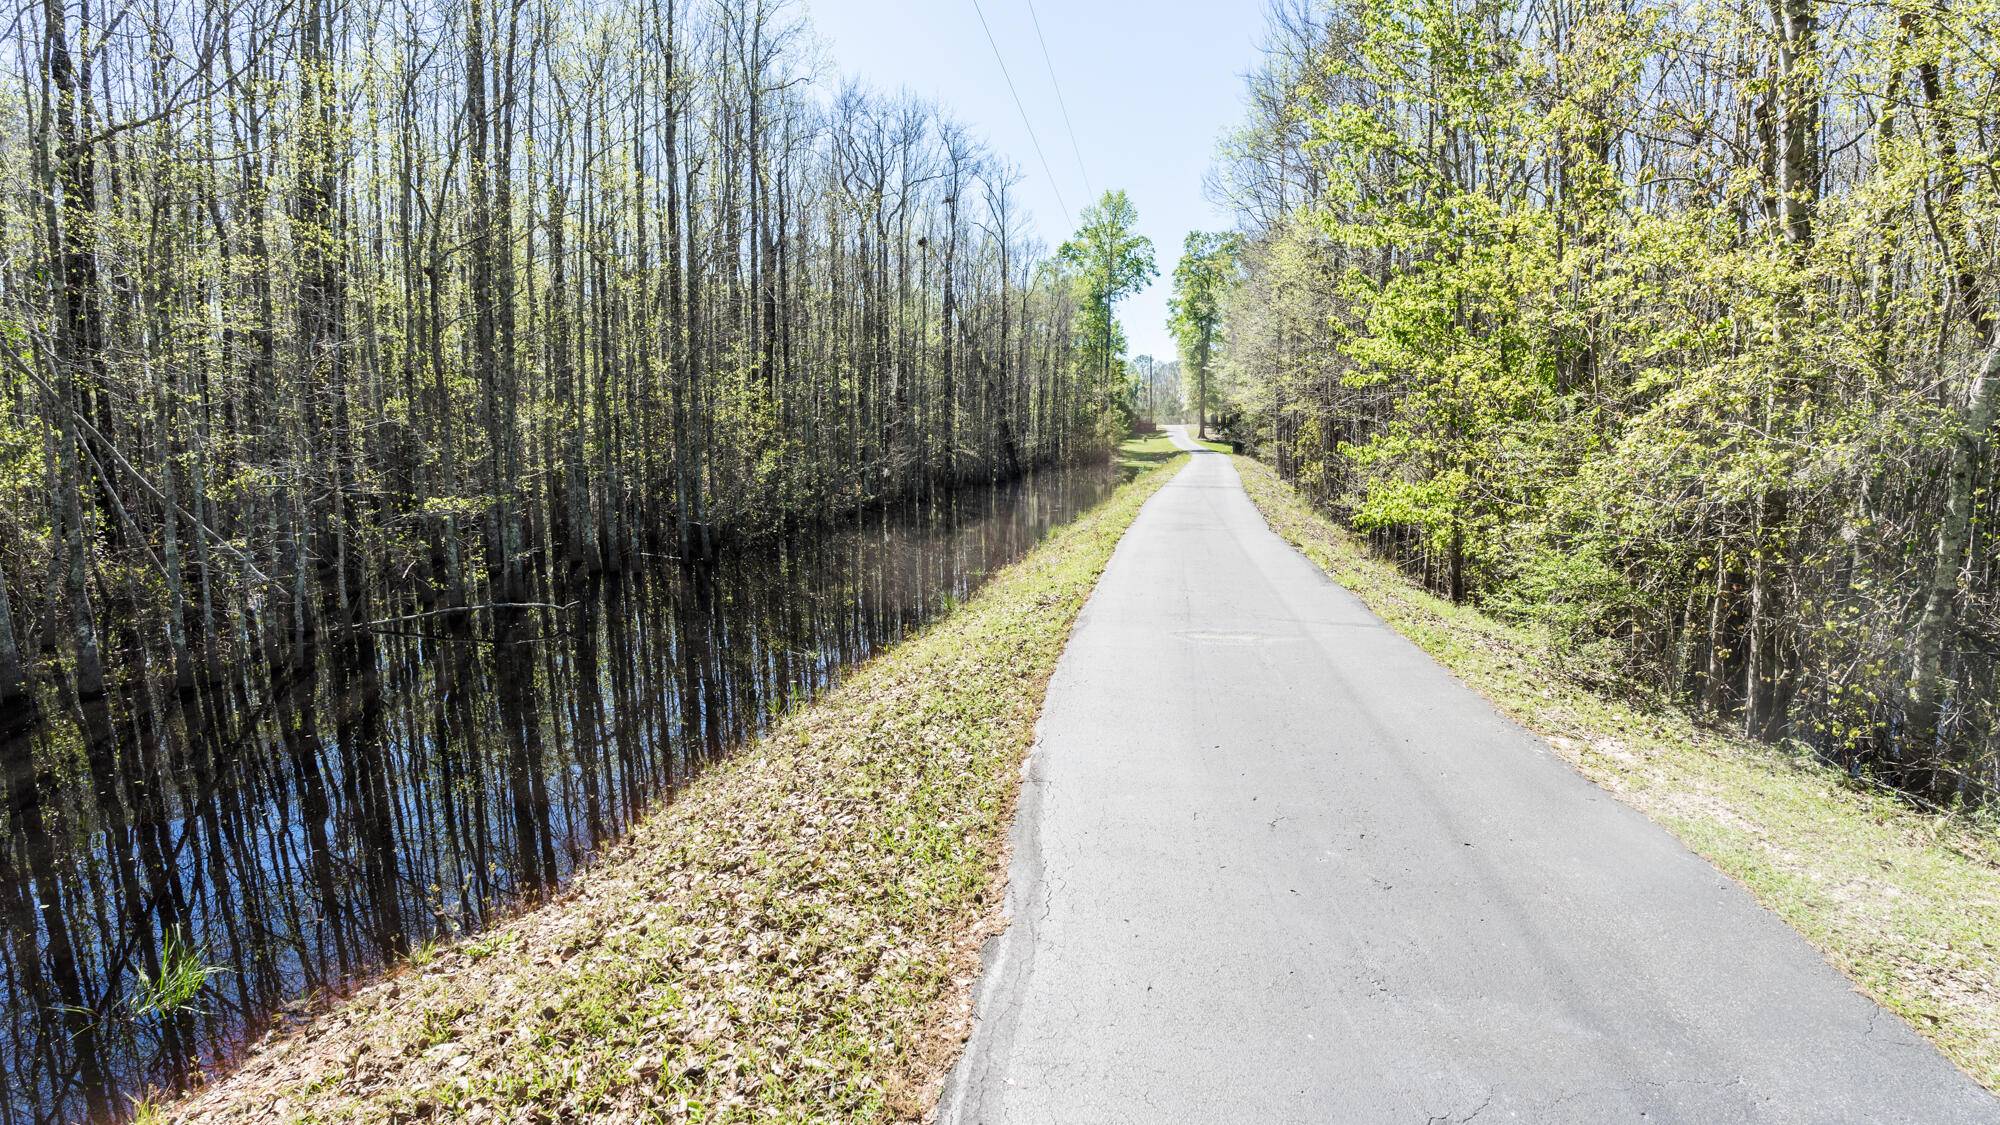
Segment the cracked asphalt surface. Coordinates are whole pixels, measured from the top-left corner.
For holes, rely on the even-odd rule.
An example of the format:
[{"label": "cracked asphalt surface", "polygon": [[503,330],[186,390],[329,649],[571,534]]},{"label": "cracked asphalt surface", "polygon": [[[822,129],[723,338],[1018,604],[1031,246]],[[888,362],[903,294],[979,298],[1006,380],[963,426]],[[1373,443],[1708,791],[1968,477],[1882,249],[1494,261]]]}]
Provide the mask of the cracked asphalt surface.
[{"label": "cracked asphalt surface", "polygon": [[939,1106],[946,1123],[1239,1122],[2000,1122],[2000,1104],[1894,1016],[1859,994],[1805,941],[1666,832],[1585,780],[1343,592],[1265,526],[1225,456],[1198,454],[1132,525],[1078,623],[1052,683],[1022,794],[1009,887],[1010,928],[988,947],[974,1034]]}]

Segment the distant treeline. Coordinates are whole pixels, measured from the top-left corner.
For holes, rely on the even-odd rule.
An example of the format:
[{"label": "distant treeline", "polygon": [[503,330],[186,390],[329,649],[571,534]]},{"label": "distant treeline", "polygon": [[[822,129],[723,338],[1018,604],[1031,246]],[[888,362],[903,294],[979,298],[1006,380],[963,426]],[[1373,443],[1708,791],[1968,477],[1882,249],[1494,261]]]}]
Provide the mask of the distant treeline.
[{"label": "distant treeline", "polygon": [[1577,667],[1651,685],[1765,739],[1799,739],[1825,758],[1940,803],[1979,798],[2000,780],[2000,503],[1993,444],[2000,376],[1995,253],[2000,241],[2000,30],[1990,5],[1905,2],[1632,5],[1589,0],[1280,0],[1244,127],[1226,140],[1214,187],[1236,207],[1244,233],[1225,329],[1227,381],[1240,426],[1280,467],[1439,592],[1541,624]]},{"label": "distant treeline", "polygon": [[81,697],[96,697],[145,650],[184,685],[238,659],[309,664],[320,641],[396,615],[560,600],[559,571],[618,569],[642,554],[700,554],[717,534],[824,515],[953,483],[1007,476],[1101,441],[1104,393],[1074,361],[1074,287],[1028,243],[1011,172],[937,109],[848,87],[821,92],[807,29],[783,4],[675,0],[492,0],[398,5],[367,0],[146,1],[108,7],[49,2],[20,8],[0,43],[9,76],[0,98],[0,701],[16,702],[50,655]]}]

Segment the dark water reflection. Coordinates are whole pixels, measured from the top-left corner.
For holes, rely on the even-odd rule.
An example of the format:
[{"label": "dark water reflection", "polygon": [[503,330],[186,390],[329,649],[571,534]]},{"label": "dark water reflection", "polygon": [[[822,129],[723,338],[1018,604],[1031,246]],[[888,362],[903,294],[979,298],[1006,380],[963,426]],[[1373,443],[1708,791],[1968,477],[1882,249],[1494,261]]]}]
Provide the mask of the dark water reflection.
[{"label": "dark water reflection", "polygon": [[[1089,467],[956,494],[927,505],[865,514],[848,526],[725,551],[714,566],[691,571],[665,560],[651,570],[578,582],[564,610],[539,610],[506,627],[523,659],[497,662],[493,622],[422,618],[379,629],[372,668],[321,659],[311,675],[246,677],[184,697],[158,689],[4,735],[8,805],[0,847],[0,1122],[64,1120],[120,1112],[133,1092],[183,1082],[189,1060],[221,1060],[261,1027],[304,1011],[313,996],[339,992],[415,944],[478,928],[525,893],[564,876],[709,758],[743,741],[786,705],[836,681],[842,670],[938,615],[1058,524],[1107,494],[1113,472]],[[162,949],[178,940],[217,972],[186,1007],[141,1015],[142,979],[161,979]]]}]

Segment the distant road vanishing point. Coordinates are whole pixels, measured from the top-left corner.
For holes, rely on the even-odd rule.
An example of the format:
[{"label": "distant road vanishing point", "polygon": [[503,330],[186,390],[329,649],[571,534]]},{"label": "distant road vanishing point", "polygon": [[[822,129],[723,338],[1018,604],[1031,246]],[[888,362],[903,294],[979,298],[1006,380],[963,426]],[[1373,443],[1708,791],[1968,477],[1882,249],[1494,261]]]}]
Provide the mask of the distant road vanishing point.
[{"label": "distant road vanishing point", "polygon": [[1078,622],[1048,695],[1015,826],[1007,932],[989,947],[973,1037],[939,1107],[943,1123],[1240,1122],[2000,1122],[1997,1101],[1897,1018],[1860,994],[1797,934],[1654,823],[1588,782],[1382,622],[1266,528],[1227,457],[1202,452],[1141,512]]}]

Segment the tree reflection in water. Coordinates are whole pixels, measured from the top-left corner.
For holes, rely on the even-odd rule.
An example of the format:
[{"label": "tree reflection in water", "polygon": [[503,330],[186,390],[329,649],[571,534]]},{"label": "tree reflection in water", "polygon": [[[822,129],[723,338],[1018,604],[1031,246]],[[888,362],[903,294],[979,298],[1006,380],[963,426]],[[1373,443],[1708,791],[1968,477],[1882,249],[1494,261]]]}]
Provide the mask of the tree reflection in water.
[{"label": "tree reflection in water", "polygon": [[[647,808],[795,701],[837,681],[841,671],[938,615],[1045,533],[1110,491],[1111,470],[1088,467],[950,495],[927,504],[867,513],[850,524],[732,548],[699,567],[663,560],[620,575],[581,576],[545,593],[552,608],[422,615],[383,624],[301,661],[217,670],[181,691],[135,647],[115,683],[147,685],[11,716],[0,733],[6,815],[0,838],[0,973],[6,1009],[0,1039],[0,1121],[117,1116],[144,1087],[173,1088],[274,1021],[300,1016],[314,997],[338,993],[419,943],[480,928],[496,912],[560,881]],[[200,988],[190,1003],[148,1005],[176,985]]]}]

